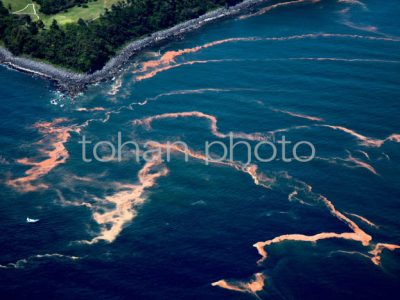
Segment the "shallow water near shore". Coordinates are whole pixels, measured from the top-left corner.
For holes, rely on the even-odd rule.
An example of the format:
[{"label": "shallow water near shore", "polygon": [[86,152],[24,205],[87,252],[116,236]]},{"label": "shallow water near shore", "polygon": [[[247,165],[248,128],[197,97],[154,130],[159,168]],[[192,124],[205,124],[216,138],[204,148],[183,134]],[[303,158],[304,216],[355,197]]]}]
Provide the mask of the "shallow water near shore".
[{"label": "shallow water near shore", "polygon": [[[60,94],[47,81],[0,67],[0,111],[2,115],[0,145],[1,190],[0,221],[2,228],[0,258],[0,286],[3,299],[86,299],[90,297],[106,299],[381,299],[395,296],[400,275],[399,173],[400,169],[400,88],[400,34],[397,1],[329,1],[279,7],[260,15],[233,19],[214,24],[158,49],[151,49],[137,57],[116,80],[93,86],[73,100]],[[258,168],[241,168],[234,164],[204,164],[204,141],[230,142],[223,136],[230,132],[245,138],[253,147],[260,135],[285,137],[294,142],[306,140],[315,144],[317,158],[307,163],[275,161],[270,163],[251,162]],[[80,142],[83,135],[95,143],[102,140],[116,143],[119,131],[124,141],[133,140],[142,145],[147,142],[185,141],[191,149],[188,163],[181,151],[174,151],[171,162],[136,162],[131,152],[121,161],[83,163]],[[243,149],[239,148],[234,158],[237,163],[247,160]],[[26,217],[41,220],[36,223],[26,223]]]}]

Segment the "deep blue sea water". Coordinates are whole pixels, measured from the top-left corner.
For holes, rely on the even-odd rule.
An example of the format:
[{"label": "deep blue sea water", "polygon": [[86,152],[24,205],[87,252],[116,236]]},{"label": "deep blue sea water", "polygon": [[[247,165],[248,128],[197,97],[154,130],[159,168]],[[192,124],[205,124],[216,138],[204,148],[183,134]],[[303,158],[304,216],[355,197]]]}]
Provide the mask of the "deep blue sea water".
[{"label": "deep blue sea water", "polygon": [[[228,20],[209,26],[158,49],[150,49],[135,59],[117,79],[91,87],[75,99],[59,94],[48,81],[0,67],[0,159],[1,177],[0,227],[0,299],[190,299],[375,299],[396,298],[400,276],[400,204],[400,34],[398,1],[356,1],[323,1],[311,4],[282,6],[257,16]],[[228,132],[249,134],[236,137],[235,141],[247,141],[255,148],[254,137],[276,140],[284,136],[292,142],[309,141],[315,145],[316,158],[308,163],[275,161],[266,164],[253,159],[247,168],[239,164],[247,159],[245,148],[238,146],[232,163],[206,165],[202,158],[207,140],[229,143]],[[192,151],[188,163],[183,153],[174,150],[170,162],[136,162],[132,148],[125,148],[122,161],[82,162],[82,145],[78,143],[84,136],[93,142],[87,149],[90,159],[95,142],[109,141],[116,145],[119,131],[123,141],[136,141],[141,147],[147,142],[185,142]],[[262,241],[267,255],[264,260],[252,245]],[[106,156],[110,148],[103,146],[97,149]],[[36,223],[26,223],[26,217],[41,220]],[[307,148],[301,148],[301,154],[308,155]],[[222,153],[215,146],[214,155]],[[218,129],[211,128],[215,119]]]}]

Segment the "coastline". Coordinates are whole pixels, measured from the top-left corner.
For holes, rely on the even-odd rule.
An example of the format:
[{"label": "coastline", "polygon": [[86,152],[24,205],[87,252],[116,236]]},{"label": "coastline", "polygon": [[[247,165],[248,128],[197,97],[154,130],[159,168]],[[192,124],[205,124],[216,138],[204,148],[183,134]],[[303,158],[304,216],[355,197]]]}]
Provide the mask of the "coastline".
[{"label": "coastline", "polygon": [[77,73],[59,68],[49,64],[22,57],[14,56],[11,52],[4,48],[0,47],[0,63],[13,69],[41,77],[55,82],[59,88],[72,94],[82,91],[88,85],[93,84],[113,78],[130,59],[144,49],[157,45],[198,29],[204,26],[226,18],[238,15],[248,10],[261,5],[270,0],[246,0],[236,5],[228,8],[220,8],[205,14],[197,18],[176,25],[168,29],[156,32],[147,37],[137,40],[131,42],[105,64],[103,68],[93,73]]}]

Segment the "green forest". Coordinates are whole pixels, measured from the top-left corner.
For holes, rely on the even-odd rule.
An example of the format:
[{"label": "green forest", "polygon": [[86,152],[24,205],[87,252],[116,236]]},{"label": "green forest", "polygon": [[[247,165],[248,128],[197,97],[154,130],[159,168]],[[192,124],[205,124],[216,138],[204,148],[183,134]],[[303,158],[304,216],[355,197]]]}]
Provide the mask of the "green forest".
[{"label": "green forest", "polygon": [[[6,48],[16,55],[24,55],[39,59],[80,72],[93,72],[102,68],[107,61],[115,54],[117,50],[129,41],[134,40],[162,29],[168,28],[179,23],[199,16],[213,9],[226,5],[230,6],[241,2],[241,0],[127,0],[114,5],[96,20],[87,22],[80,19],[77,23],[67,24],[61,27],[55,20],[47,29],[41,20],[34,21],[28,16],[12,14],[0,3],[0,38]],[[54,3],[60,0],[46,0]],[[62,3],[74,2],[66,0]]]}]

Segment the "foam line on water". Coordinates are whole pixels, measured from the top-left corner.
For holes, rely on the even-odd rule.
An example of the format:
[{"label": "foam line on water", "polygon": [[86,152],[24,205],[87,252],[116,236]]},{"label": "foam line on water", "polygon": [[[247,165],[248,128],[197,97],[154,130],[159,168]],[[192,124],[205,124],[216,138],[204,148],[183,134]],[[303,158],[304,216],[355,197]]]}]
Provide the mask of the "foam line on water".
[{"label": "foam line on water", "polygon": [[123,82],[122,78],[118,78],[116,79],[115,80],[113,84],[112,83],[111,89],[108,93],[108,95],[113,96],[117,95],[119,91],[123,84]]},{"label": "foam line on water", "polygon": [[348,157],[346,158],[334,157],[327,158],[321,157],[316,156],[314,159],[330,163],[331,164],[335,164],[339,165],[339,163],[341,163],[340,165],[350,168],[363,168],[375,175],[380,176],[373,166],[356,158],[352,156],[350,152],[348,152]]},{"label": "foam line on water", "polygon": [[143,106],[151,102],[156,101],[162,98],[167,97],[178,95],[191,95],[195,94],[216,93],[230,92],[243,91],[259,91],[258,89],[242,88],[224,88],[226,89],[218,88],[201,88],[197,89],[175,90],[159,94],[153,97],[146,98],[137,102],[133,102],[127,105],[122,106],[115,110],[109,113],[118,113],[124,109],[133,110],[135,106]]},{"label": "foam line on water", "polygon": [[[367,137],[351,129],[345,127],[325,124],[316,124],[311,126],[297,126],[270,131],[265,134],[259,133],[248,134],[246,133],[233,133],[233,138],[240,138],[255,141],[260,141],[269,140],[271,136],[278,133],[282,133],[294,130],[311,128],[313,126],[324,127],[344,132],[354,137],[364,145],[370,147],[381,147],[384,143],[389,141],[397,143],[400,143],[400,134],[393,134],[386,138],[381,140]],[[196,111],[192,112],[187,112],[167,113],[150,117],[143,119],[135,120],[133,123],[137,125],[143,125],[149,128],[151,127],[151,123],[156,120],[192,117],[208,119],[211,125],[211,131],[216,137],[223,138],[229,137],[229,134],[222,133],[218,130],[217,121],[217,117]],[[349,153],[349,157],[341,160],[350,162],[359,167],[365,168],[375,175],[378,175],[377,171],[369,164],[354,157]],[[295,114],[295,116],[317,121],[322,121],[322,119],[320,118],[304,115]],[[291,116],[293,113],[289,112]]]},{"label": "foam line on water", "polygon": [[86,207],[91,209],[93,206],[89,203],[88,203],[81,201],[72,201],[66,200],[63,194],[59,189],[55,189],[55,191],[58,197],[58,201],[61,205],[70,206],[81,206]]},{"label": "foam line on water", "polygon": [[345,213],[348,215],[355,217],[359,219],[370,226],[375,228],[379,228],[380,227],[376,225],[376,224],[364,217],[353,213]]},{"label": "foam line on water", "polygon": [[205,162],[212,164],[220,165],[232,168],[236,170],[244,173],[250,176],[255,184],[263,187],[267,189],[271,189],[276,182],[276,177],[269,177],[264,174],[259,174],[258,170],[258,166],[254,164],[244,164],[238,161],[224,160],[211,160],[205,155],[203,153],[194,151],[186,147],[183,147],[177,144],[171,144],[161,143],[153,141],[150,141],[146,143],[148,147],[153,148],[160,149],[164,150],[168,152],[175,152],[180,153],[185,155],[185,157],[189,157]]},{"label": "foam line on water", "polygon": [[[368,147],[374,148],[378,148],[382,147],[385,143],[389,142],[396,143],[400,143],[400,133],[394,133],[383,139],[379,139],[368,137],[359,133],[352,129],[342,126],[326,124],[312,124],[310,125],[303,125],[277,129],[268,131],[265,135],[265,137],[269,137],[279,133],[289,132],[293,130],[308,129],[318,127],[323,127],[332,129],[336,131],[340,131],[345,133],[355,138],[362,145]],[[368,169],[373,173],[376,173],[375,169],[369,165],[362,162],[359,160],[353,158],[355,157],[351,157],[347,160],[356,164],[358,163],[360,167],[364,167]],[[365,151],[364,156],[365,154],[369,157]]]},{"label": "foam line on water", "polygon": [[367,40],[378,41],[400,42],[399,38],[384,37],[368,36],[353,34],[327,33],[309,33],[309,34],[275,37],[244,37],[228,38],[207,43],[199,46],[173,51],[168,51],[159,59],[141,63],[141,67],[132,72],[135,74],[150,71],[148,70],[159,68],[157,67],[168,65],[175,63],[177,58],[186,54],[195,53],[199,52],[205,49],[228,43],[247,42],[274,41],[286,41],[307,39],[328,38],[343,38]]},{"label": "foam line on water", "polygon": [[371,160],[370,156],[369,155],[366,151],[360,150],[355,150],[360,153],[364,156],[369,160]]},{"label": "foam line on water", "polygon": [[283,61],[312,61],[321,62],[325,61],[340,62],[348,62],[371,63],[379,63],[400,64],[400,61],[396,60],[375,59],[361,58],[351,58],[329,57],[290,57],[288,58],[282,58],[260,59],[253,60],[249,59],[222,59],[200,60],[189,61],[185,62],[168,65],[161,67],[140,75],[137,75],[135,79],[137,82],[149,79],[154,77],[160,73],[181,67],[194,65],[201,64],[218,63],[231,62],[257,62],[262,61],[266,62]]},{"label": "foam line on water", "polygon": [[285,110],[276,109],[272,108],[270,108],[272,111],[289,115],[295,117],[310,120],[310,121],[323,122],[324,120],[324,119],[317,117],[307,115],[293,112]]},{"label": "foam line on water", "polygon": [[52,253],[54,254],[40,254],[31,256],[27,258],[21,259],[17,261],[12,263],[8,263],[5,265],[0,265],[0,268],[5,269],[21,269],[28,265],[31,262],[39,260],[52,259],[56,258],[57,259],[67,259],[73,261],[75,261],[81,259],[81,257],[67,255],[56,253]]},{"label": "foam line on water", "polygon": [[133,71],[134,74],[139,73],[146,72],[152,69],[156,69],[162,66],[170,65],[175,62],[176,58],[185,54],[194,53],[198,52],[204,49],[227,43],[242,41],[250,41],[259,39],[257,38],[253,38],[231,38],[220,40],[215,41],[191,48],[188,48],[175,51],[167,51],[160,59],[143,62],[138,70]]},{"label": "foam line on water", "polygon": [[329,253],[329,256],[332,256],[332,254],[342,254],[353,255],[357,255],[361,256],[370,260],[372,258],[368,255],[357,251],[352,251],[338,250],[334,250]]},{"label": "foam line on water", "polygon": [[133,102],[127,105],[121,106],[113,110],[107,111],[103,114],[105,115],[101,118],[95,118],[87,120],[80,125],[76,127],[76,131],[79,132],[84,128],[88,127],[92,122],[98,122],[107,123],[110,119],[112,114],[118,114],[125,109],[130,110],[134,110],[134,106],[142,106],[148,104],[149,102],[158,100],[164,97],[168,97],[176,95],[186,95],[195,94],[214,93],[231,92],[240,91],[258,91],[258,89],[240,88],[228,88],[224,89],[214,88],[201,88],[199,89],[177,90],[159,94],[153,97],[147,98],[138,102]]},{"label": "foam line on water", "polygon": [[[217,125],[218,120],[215,116],[207,114],[197,111],[193,111],[191,112],[187,112],[167,113],[153,116],[143,119],[133,121],[133,125],[142,125],[148,127],[146,128],[151,128],[151,123],[157,120],[167,119],[186,118],[192,117],[197,118],[201,118],[209,120],[212,134],[219,138],[227,138],[231,135],[224,133],[220,132]],[[251,134],[239,132],[231,133],[233,138],[250,140],[253,141],[264,141],[269,139],[269,136],[264,135],[260,133],[253,133]]]},{"label": "foam line on water", "polygon": [[341,253],[351,255],[359,255],[371,261],[377,266],[381,267],[382,266],[381,262],[382,256],[382,254],[384,250],[393,251],[400,249],[400,246],[398,245],[381,243],[377,243],[374,247],[369,253],[369,255],[360,252],[354,251],[349,251],[339,250],[331,251],[330,254],[331,255],[334,253]]},{"label": "foam line on water", "polygon": [[320,126],[329,128],[335,130],[341,131],[350,135],[354,137],[362,143],[360,144],[370,147],[374,147],[378,148],[382,146],[384,143],[389,141],[393,142],[400,143],[400,134],[395,133],[386,138],[382,140],[378,139],[370,138],[359,133],[351,129],[347,128],[343,126],[325,125],[318,125]]},{"label": "foam line on water", "polygon": [[293,5],[302,4],[311,4],[318,3],[322,0],[298,0],[294,1],[291,1],[278,3],[261,9],[258,12],[246,15],[240,17],[238,18],[242,20],[246,19],[251,18],[249,17],[259,16],[269,12],[270,11],[281,7],[285,7]]},{"label": "foam line on water", "polygon": [[268,131],[267,134],[272,136],[279,133],[283,133],[293,131],[293,130],[308,129],[312,128],[315,125],[308,125],[310,126],[305,125],[302,125],[298,126],[294,126],[285,128],[281,128],[273,130]]},{"label": "foam line on water", "polygon": [[347,19],[346,18],[343,22],[342,20],[342,24],[352,29],[353,29],[366,32],[375,33],[377,34],[378,32],[378,27],[371,25],[358,25]]},{"label": "foam line on water", "polygon": [[359,39],[381,41],[400,42],[400,39],[396,38],[384,37],[367,36],[352,34],[326,33],[311,33],[309,34],[297,35],[278,37],[241,37],[218,40],[194,47],[173,51],[167,51],[161,58],[141,63],[141,67],[134,71],[133,72],[134,74],[146,72],[150,70],[159,68],[161,66],[171,65],[172,63],[176,63],[177,58],[186,54],[196,53],[205,49],[228,43],[245,42],[274,41],[285,41],[306,39],[327,38],[342,38]]},{"label": "foam line on water", "polygon": [[368,8],[366,4],[358,0],[338,0],[338,3],[342,3],[347,4],[356,5],[360,6],[363,10],[368,10]]},{"label": "foam line on water", "polygon": [[[360,35],[348,34],[326,33],[310,33],[312,34],[297,35],[282,37],[241,37],[218,40],[190,48],[173,51],[168,51],[164,54],[159,59],[147,61],[140,64],[140,67],[132,73],[136,74],[141,74],[136,76],[136,80],[139,81],[151,78],[161,72],[187,65],[216,62],[221,62],[225,60],[191,61],[180,63],[175,62],[177,58],[186,54],[196,53],[205,49],[228,43],[245,42],[274,41],[285,41],[305,39],[326,38],[344,38],[383,41],[399,42],[400,39],[387,37],[364,36]],[[227,60],[231,62],[236,60]]]},{"label": "foam line on water", "polygon": [[194,94],[215,93],[229,92],[244,91],[258,91],[258,89],[240,88],[228,88],[224,89],[218,88],[202,88],[198,89],[178,90],[177,90],[169,92],[159,94],[159,95],[149,98],[146,99],[139,102],[132,103],[130,108],[133,109],[132,106],[134,105],[138,105],[142,106],[147,104],[150,102],[158,100],[161,98],[166,97],[178,95],[190,95]]},{"label": "foam line on water", "polygon": [[380,176],[373,166],[354,157],[349,153],[349,157],[345,160],[355,164],[355,166],[363,168],[369,171],[375,175],[376,175]]},{"label": "foam line on water", "polygon": [[271,59],[274,60],[281,60],[302,61],[326,61],[347,62],[361,62],[370,63],[368,62],[375,63],[389,63],[396,64],[400,63],[400,61],[396,60],[375,59],[354,58],[350,58],[330,57],[290,57],[292,58],[280,59]]}]

